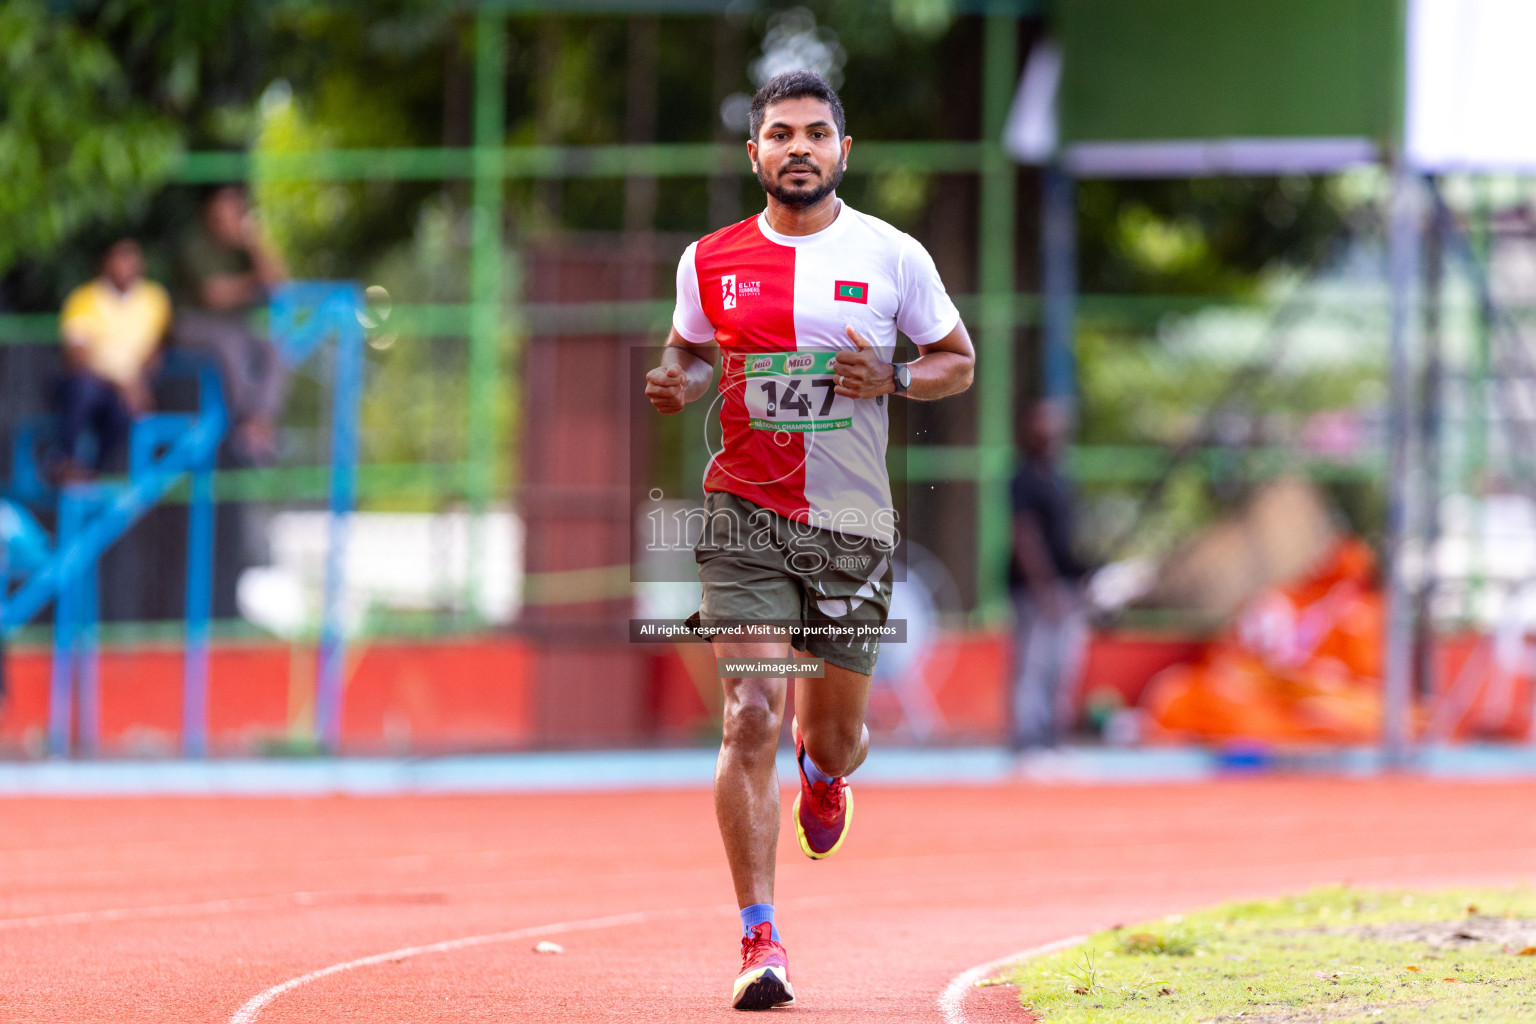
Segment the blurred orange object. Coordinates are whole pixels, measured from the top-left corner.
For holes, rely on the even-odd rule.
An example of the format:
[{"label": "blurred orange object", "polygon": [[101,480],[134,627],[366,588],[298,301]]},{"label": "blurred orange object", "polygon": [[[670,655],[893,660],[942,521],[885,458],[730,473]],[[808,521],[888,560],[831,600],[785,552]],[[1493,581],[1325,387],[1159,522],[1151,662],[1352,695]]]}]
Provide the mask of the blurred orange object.
[{"label": "blurred orange object", "polygon": [[1150,717],[1149,740],[1252,740],[1274,742],[1368,742],[1377,738],[1381,713],[1381,654],[1384,625],[1383,596],[1373,587],[1374,559],[1369,548],[1356,537],[1339,541],[1313,573],[1295,583],[1263,592],[1241,611],[1231,630],[1214,640],[1199,661],[1166,669],[1151,680],[1141,702]]}]

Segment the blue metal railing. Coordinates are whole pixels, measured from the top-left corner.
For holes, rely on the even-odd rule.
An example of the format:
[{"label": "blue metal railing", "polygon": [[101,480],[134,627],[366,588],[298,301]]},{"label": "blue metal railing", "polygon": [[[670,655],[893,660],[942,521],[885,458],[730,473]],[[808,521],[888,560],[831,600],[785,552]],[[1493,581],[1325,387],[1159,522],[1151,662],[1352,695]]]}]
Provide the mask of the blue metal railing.
[{"label": "blue metal railing", "polygon": [[[77,733],[83,753],[95,753],[99,746],[99,671],[97,581],[99,560],[106,550],[189,473],[195,478],[188,555],[188,643],[186,653],[186,703],[190,708],[206,701],[208,645],[190,642],[195,635],[206,638],[209,602],[197,596],[211,593],[212,547],[212,475],[216,453],[227,423],[218,374],[211,367],[197,366],[199,410],[196,414],[152,414],[136,421],[130,436],[129,475],[121,482],[68,484],[56,493],[56,528],[53,546],[0,607],[0,630],[9,635],[53,601],[55,610],[48,735],[48,751],[58,756],[70,752],[72,733]],[[184,735],[183,751],[196,756],[206,750],[205,728],[193,728]]]},{"label": "blue metal railing", "polygon": [[336,351],[333,384],[329,537],[320,637],[316,703],[316,738],[322,750],[334,752],[339,748],[345,671],[345,587],[350,515],[355,506],[360,413],[364,376],[364,330],[361,318],[364,300],[362,290],[354,283],[302,282],[288,285],[274,296],[272,307],[273,336],[288,363],[300,362],[328,337],[335,339]]},{"label": "blue metal railing", "polygon": [[[197,413],[156,413],[136,420],[129,441],[129,472],[123,481],[72,484],[52,492],[39,470],[36,428],[18,431],[9,495],[19,503],[57,502],[54,543],[25,566],[11,566],[0,578],[0,637],[9,635],[53,601],[55,611],[47,751],[56,757],[70,754],[75,737],[82,753],[96,754],[100,747],[98,609],[98,561],[112,544],[183,479],[190,476],[182,748],[184,756],[204,756],[208,749],[208,701],[214,529],[214,477],[218,448],[228,425],[220,379],[211,365],[193,365],[199,393]],[[287,363],[299,363],[327,339],[336,342],[331,459],[331,521],[317,697],[317,737],[323,749],[334,751],[339,745],[346,637],[342,624],[348,518],[354,506],[359,417],[364,365],[361,291],[356,284],[305,282],[284,286],[272,297],[273,338]],[[39,547],[36,522],[17,506],[12,511]]]}]

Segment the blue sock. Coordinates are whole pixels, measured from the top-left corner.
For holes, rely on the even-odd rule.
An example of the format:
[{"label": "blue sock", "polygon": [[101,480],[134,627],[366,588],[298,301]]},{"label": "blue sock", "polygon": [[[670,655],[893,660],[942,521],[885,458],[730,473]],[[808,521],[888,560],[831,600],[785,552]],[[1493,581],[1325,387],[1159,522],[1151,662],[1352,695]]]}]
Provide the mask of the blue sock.
[{"label": "blue sock", "polygon": [[801,759],[801,763],[804,769],[806,776],[812,784],[818,782],[829,783],[835,778],[822,771],[815,763],[807,751]]},{"label": "blue sock", "polygon": [[743,926],[743,938],[749,934],[754,926],[765,922],[771,924],[771,937],[773,941],[779,941],[779,934],[774,923],[774,909],[772,904],[754,904],[740,909],[740,914]]}]

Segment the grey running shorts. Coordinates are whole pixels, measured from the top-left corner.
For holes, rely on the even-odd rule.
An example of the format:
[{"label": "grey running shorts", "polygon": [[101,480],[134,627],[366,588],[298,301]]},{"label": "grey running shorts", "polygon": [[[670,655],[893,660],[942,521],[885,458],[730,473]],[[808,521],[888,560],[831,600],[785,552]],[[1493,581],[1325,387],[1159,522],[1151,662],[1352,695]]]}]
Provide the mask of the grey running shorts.
[{"label": "grey running shorts", "polygon": [[[872,674],[879,652],[879,640],[868,636],[868,626],[884,626],[889,612],[893,581],[892,548],[880,540],[800,523],[731,493],[707,491],[704,505],[709,517],[695,550],[702,586],[702,605],[689,622],[693,626],[727,623],[776,623],[791,626],[793,647],[845,669],[867,675]],[[804,632],[792,632],[796,623]]]}]

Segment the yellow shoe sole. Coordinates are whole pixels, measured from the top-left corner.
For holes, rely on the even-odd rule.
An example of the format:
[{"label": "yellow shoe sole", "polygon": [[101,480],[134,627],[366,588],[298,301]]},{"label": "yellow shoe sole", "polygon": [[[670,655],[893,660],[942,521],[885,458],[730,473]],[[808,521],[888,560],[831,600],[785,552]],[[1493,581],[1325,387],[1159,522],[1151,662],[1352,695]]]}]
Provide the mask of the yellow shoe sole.
[{"label": "yellow shoe sole", "polygon": [[793,804],[792,815],[799,847],[806,856],[812,859],[825,859],[836,853],[846,839],[850,830],[854,811],[854,802],[850,785],[844,789],[846,804],[844,825],[836,843],[829,849],[820,853],[813,851],[801,822],[799,812],[803,793],[797,795]]}]

